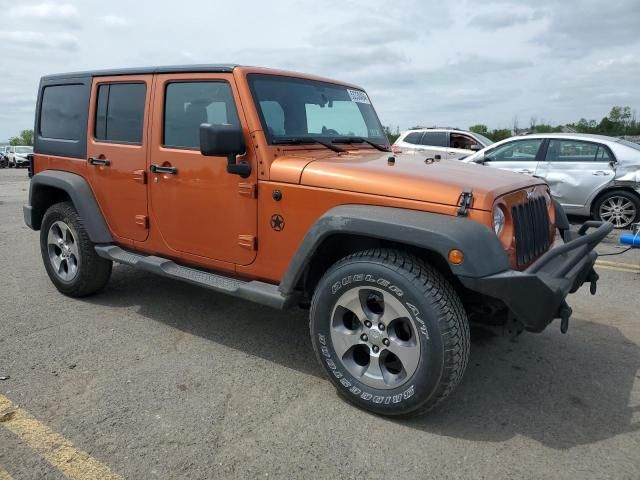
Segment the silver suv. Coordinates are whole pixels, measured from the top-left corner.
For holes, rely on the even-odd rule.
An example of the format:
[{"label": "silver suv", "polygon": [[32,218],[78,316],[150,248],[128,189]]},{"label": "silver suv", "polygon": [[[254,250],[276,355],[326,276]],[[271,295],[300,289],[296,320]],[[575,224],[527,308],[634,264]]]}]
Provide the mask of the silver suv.
[{"label": "silver suv", "polygon": [[414,129],[403,132],[400,136],[394,143],[392,147],[394,153],[419,153],[437,159],[438,155],[440,158],[459,159],[463,158],[492,144],[491,140],[477,133],[455,129],[441,128],[426,128],[422,129]]},{"label": "silver suv", "polygon": [[616,228],[627,228],[633,223],[640,221],[640,145],[621,139],[599,135],[558,133],[560,134],[536,134],[506,139],[465,158],[463,162],[472,162],[540,177],[546,180],[554,197],[563,207],[568,214],[587,216],[612,223]]}]

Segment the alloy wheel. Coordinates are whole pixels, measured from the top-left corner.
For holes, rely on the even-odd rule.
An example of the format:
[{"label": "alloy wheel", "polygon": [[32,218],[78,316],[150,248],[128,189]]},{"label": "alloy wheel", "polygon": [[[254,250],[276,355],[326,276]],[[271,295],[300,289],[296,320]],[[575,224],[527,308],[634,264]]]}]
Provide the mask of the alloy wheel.
[{"label": "alloy wheel", "polygon": [[70,226],[61,221],[56,221],[50,226],[47,238],[47,249],[50,262],[56,275],[62,280],[66,282],[70,282],[74,279],[78,272],[79,260],[79,251],[75,233]]},{"label": "alloy wheel", "polygon": [[614,195],[604,200],[600,206],[599,211],[600,218],[604,221],[612,223],[617,228],[624,228],[630,225],[636,217],[637,213],[634,203],[628,198],[621,196]]},{"label": "alloy wheel", "polygon": [[380,389],[396,388],[407,382],[418,368],[421,348],[413,318],[407,308],[391,294],[376,288],[352,288],[341,295],[334,308],[331,317],[331,337],[334,350],[345,368],[357,379],[368,386]]}]

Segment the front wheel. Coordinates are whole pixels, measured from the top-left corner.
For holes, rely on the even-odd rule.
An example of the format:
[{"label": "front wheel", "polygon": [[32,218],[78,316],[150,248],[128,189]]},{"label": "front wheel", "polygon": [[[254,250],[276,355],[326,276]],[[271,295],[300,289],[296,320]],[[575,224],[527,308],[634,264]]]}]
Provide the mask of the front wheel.
[{"label": "front wheel", "polygon": [[319,283],[313,297],[310,316],[310,330],[314,349],[321,364],[340,394],[353,403],[372,412],[385,415],[400,415],[420,413],[430,410],[447,397],[457,386],[467,365],[469,350],[469,326],[462,303],[451,285],[439,272],[416,257],[393,250],[382,249],[360,252],[344,258],[329,269]]}]

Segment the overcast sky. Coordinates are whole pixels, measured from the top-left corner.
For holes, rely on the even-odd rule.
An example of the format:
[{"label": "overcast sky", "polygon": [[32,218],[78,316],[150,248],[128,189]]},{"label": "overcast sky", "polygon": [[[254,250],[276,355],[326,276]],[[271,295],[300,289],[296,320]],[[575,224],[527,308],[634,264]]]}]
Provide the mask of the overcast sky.
[{"label": "overcast sky", "polygon": [[388,2],[349,0],[301,1],[183,0],[167,2],[140,0],[28,1],[0,0],[2,27],[0,31],[0,141],[33,126],[34,105],[39,77],[50,73],[110,67],[197,63],[236,63],[283,68],[322,75],[359,84],[368,91],[384,125],[405,128],[418,124],[466,127],[479,122],[494,127],[511,127],[515,115],[523,127],[531,118],[556,123],[603,117],[614,103],[640,109],[640,0],[592,0],[565,2],[550,0],[526,0],[503,2],[420,0]]}]

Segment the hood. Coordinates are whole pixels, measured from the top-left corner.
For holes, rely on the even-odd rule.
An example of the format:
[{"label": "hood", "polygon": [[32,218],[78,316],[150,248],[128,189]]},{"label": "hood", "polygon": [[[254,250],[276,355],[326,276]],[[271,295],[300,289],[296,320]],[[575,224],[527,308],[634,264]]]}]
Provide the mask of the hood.
[{"label": "hood", "polygon": [[271,180],[317,187],[421,201],[446,205],[457,205],[461,193],[467,189],[471,189],[474,197],[473,208],[490,211],[496,198],[507,193],[536,185],[544,184],[544,181],[521,174],[489,168],[480,165],[463,163],[457,160],[444,160],[427,163],[424,156],[413,154],[403,154],[395,155],[395,163],[387,162],[391,153],[353,153],[338,155],[320,154],[316,157],[298,156],[281,156],[272,163]]}]

